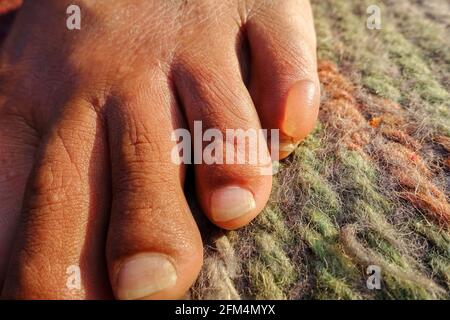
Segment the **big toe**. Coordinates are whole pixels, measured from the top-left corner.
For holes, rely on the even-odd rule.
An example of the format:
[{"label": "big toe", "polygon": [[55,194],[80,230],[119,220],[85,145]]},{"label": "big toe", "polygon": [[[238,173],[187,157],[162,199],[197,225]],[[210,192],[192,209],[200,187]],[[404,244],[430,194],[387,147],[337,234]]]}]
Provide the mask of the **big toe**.
[{"label": "big toe", "polygon": [[116,298],[126,300],[149,299],[178,299],[185,293],[196,279],[202,263],[202,244],[199,232],[187,204],[183,191],[184,168],[171,161],[171,150],[177,146],[170,139],[173,127],[177,121],[170,116],[171,112],[157,112],[147,114],[150,106],[159,110],[172,110],[175,115],[177,107],[165,80],[157,81],[158,76],[154,75],[152,85],[136,85],[143,90],[128,90],[134,94],[118,94],[121,98],[107,106],[109,134],[111,145],[117,146],[111,151],[113,186],[113,201],[107,247],[107,256],[110,278]]}]

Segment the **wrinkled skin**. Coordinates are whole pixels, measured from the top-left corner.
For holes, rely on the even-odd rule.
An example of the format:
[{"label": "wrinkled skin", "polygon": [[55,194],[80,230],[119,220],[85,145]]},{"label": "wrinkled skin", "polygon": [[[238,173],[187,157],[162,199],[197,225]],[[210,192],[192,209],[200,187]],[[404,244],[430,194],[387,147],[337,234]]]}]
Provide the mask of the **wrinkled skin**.
[{"label": "wrinkled skin", "polygon": [[[316,71],[315,38],[311,8],[307,0],[264,1],[250,0],[226,0],[78,1],[82,11],[82,29],[70,31],[66,27],[66,9],[71,2],[65,0],[25,1],[0,53],[0,283],[3,297],[25,299],[179,298],[186,292],[195,280],[202,265],[202,246],[201,237],[185,199],[183,187],[186,166],[174,164],[170,157],[176,142],[169,139],[175,128],[191,128],[195,120],[202,120],[204,128],[280,129],[283,148],[279,154],[283,158],[312,130],[317,114],[320,93]],[[199,165],[194,167],[198,199],[205,214],[218,226],[227,229],[236,229],[249,223],[264,208],[271,190],[272,176],[259,174],[251,165]],[[153,252],[168,259],[176,274],[168,287],[159,287],[149,294],[126,288],[131,281],[118,279],[121,268],[134,257]],[[214,192],[228,186],[239,186],[250,192],[255,200],[240,217],[225,221],[215,218]],[[67,286],[67,268],[74,265],[81,269],[81,289],[72,291]]]}]

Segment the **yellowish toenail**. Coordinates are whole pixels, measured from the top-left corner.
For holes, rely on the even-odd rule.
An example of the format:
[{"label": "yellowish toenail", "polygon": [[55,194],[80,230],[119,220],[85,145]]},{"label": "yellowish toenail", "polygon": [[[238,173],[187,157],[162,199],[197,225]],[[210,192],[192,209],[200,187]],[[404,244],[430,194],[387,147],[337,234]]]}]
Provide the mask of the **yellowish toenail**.
[{"label": "yellowish toenail", "polygon": [[288,143],[280,143],[280,146],[279,151],[285,153],[291,153],[297,148],[298,144],[299,143],[286,142]]},{"label": "yellowish toenail", "polygon": [[126,262],[119,271],[117,279],[117,298],[124,300],[133,300],[142,299],[175,285],[177,280],[177,276],[176,271],[172,263],[164,255],[156,253],[138,255]]},{"label": "yellowish toenail", "polygon": [[236,186],[229,186],[218,190],[213,193],[211,199],[211,205],[212,219],[216,222],[226,222],[231,221],[244,215],[249,213],[256,208],[256,204],[253,195],[249,190]]},{"label": "yellowish toenail", "polygon": [[303,139],[311,128],[306,128],[314,125],[317,115],[317,108],[319,96],[316,84],[308,80],[304,80],[296,83],[292,86],[288,93],[285,109],[285,114],[283,124],[281,129],[284,134],[297,140]]}]

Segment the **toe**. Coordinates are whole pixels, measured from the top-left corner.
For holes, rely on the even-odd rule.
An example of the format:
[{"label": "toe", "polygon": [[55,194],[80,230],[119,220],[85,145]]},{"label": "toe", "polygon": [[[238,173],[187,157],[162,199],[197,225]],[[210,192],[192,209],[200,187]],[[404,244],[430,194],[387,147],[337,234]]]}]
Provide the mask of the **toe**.
[{"label": "toe", "polygon": [[107,149],[101,123],[96,114],[84,101],[65,108],[59,121],[43,134],[44,138],[38,151],[36,163],[28,183],[20,222],[3,292],[4,297],[22,299],[90,299],[107,298],[111,296],[106,275],[106,262],[103,258],[105,242],[104,230],[108,211],[108,191],[107,187],[108,175]]},{"label": "toe", "polygon": [[272,184],[272,163],[256,110],[249,93],[243,82],[240,72],[239,62],[236,56],[233,42],[224,35],[216,45],[210,40],[211,47],[221,48],[221,50],[209,52],[207,57],[192,57],[183,61],[176,71],[175,80],[193,136],[196,183],[198,198],[203,210],[212,222],[225,229],[236,229],[249,223],[264,207],[268,200]]},{"label": "toe", "polygon": [[156,75],[151,75],[151,81],[127,80],[127,87],[121,87],[121,93],[114,94],[115,98],[110,100],[107,107],[109,134],[112,147],[111,152],[113,183],[113,202],[107,248],[107,256],[111,281],[116,298],[129,300],[144,299],[176,299],[181,297],[190,287],[195,280],[202,264],[203,250],[200,235],[183,193],[184,168],[172,161],[171,154],[176,145],[171,139],[173,128],[181,124],[172,118],[182,118],[176,115],[176,106],[166,80]]},{"label": "toe", "polygon": [[38,143],[38,139],[34,130],[19,116],[11,113],[8,106],[2,106],[0,109],[0,213],[0,293],[2,287],[17,225],[19,221],[21,208],[27,180],[32,168],[34,162],[34,158]]},{"label": "toe", "polygon": [[280,128],[280,157],[284,157],[293,151],[298,143],[309,134],[314,127],[317,118],[320,99],[320,87],[317,72],[315,33],[311,9],[308,0],[300,1],[279,1],[269,6],[263,5],[254,9],[249,17],[246,27],[251,49],[251,71],[250,90],[264,128]]}]

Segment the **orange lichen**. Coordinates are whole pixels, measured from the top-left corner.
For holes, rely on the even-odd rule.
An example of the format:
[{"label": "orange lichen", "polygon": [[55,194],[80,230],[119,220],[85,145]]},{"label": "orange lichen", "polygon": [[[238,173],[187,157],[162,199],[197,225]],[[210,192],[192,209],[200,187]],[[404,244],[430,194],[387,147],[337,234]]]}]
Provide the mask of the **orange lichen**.
[{"label": "orange lichen", "polygon": [[439,222],[444,225],[448,225],[450,222],[450,206],[445,200],[441,201],[425,193],[420,193],[404,192],[399,195],[405,199],[412,203],[413,206],[430,216],[434,218]]},{"label": "orange lichen", "polygon": [[415,151],[419,150],[421,148],[421,144],[409,135],[403,131],[398,129],[393,129],[390,127],[386,127],[381,130],[382,134],[388,139],[399,143],[414,150]]},{"label": "orange lichen", "polygon": [[374,128],[378,128],[380,125],[382,121],[382,118],[380,117],[375,117],[369,120],[369,122],[370,126]]}]

